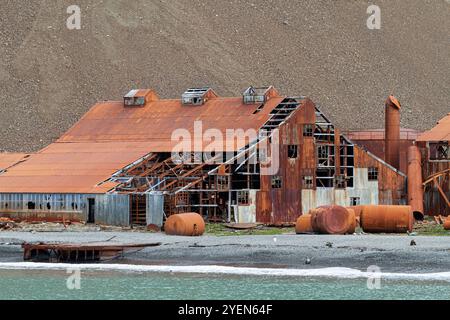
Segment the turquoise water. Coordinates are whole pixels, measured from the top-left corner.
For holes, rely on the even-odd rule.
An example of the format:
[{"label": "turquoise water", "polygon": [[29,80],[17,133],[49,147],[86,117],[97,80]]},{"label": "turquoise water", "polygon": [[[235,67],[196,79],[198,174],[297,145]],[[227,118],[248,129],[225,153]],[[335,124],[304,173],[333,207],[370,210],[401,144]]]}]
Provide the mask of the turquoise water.
[{"label": "turquoise water", "polygon": [[161,299],[190,300],[229,299],[233,300],[252,299],[262,300],[335,299],[357,300],[362,299],[433,299],[446,300],[450,299],[450,283],[446,282],[426,281],[382,280],[380,290],[368,290],[367,279],[296,278],[292,277],[201,275],[193,275],[177,274],[83,271],[81,275],[81,290],[68,290],[66,283],[69,275],[62,271],[0,270],[0,299],[32,299],[55,300],[65,299],[76,300],[115,299],[148,300]]}]

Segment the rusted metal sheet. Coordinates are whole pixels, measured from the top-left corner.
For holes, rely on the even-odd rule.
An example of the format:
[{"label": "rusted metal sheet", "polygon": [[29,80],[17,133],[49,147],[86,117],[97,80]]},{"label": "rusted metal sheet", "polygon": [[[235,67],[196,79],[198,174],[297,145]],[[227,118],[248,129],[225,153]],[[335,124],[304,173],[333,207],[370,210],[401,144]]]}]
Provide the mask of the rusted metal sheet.
[{"label": "rusted metal sheet", "polygon": [[[267,101],[259,112],[254,113],[262,104],[248,105],[244,104],[242,98],[212,98],[202,106],[184,106],[180,100],[165,100],[151,101],[143,108],[124,108],[122,102],[107,102],[97,104],[71,129],[58,140],[58,142],[72,142],[139,141],[154,142],[151,152],[171,152],[179,141],[172,141],[172,133],[183,128],[194,138],[194,123],[201,120],[204,130],[212,128],[217,129],[226,137],[227,130],[238,129],[248,130],[252,129],[257,130],[270,118],[270,112],[284,99],[280,97],[275,97]],[[204,141],[204,145],[208,145],[211,141]]]},{"label": "rusted metal sheet", "polygon": [[378,186],[379,204],[401,205],[405,204],[406,196],[406,175],[400,172],[393,167],[387,164],[382,160],[370,155],[359,147],[355,147],[355,166],[362,169],[375,168],[378,170]]},{"label": "rusted metal sheet", "polygon": [[422,220],[424,216],[424,201],[423,184],[422,173],[421,158],[422,158],[420,150],[417,146],[413,146],[409,148],[408,155],[408,163],[409,161],[408,170],[408,202],[412,209],[417,220]]},{"label": "rusted metal sheet", "polygon": [[[374,130],[351,131],[343,132],[351,141],[364,149],[369,151],[381,159],[385,159],[385,129],[376,129]],[[415,141],[421,133],[420,131],[402,128],[400,132],[400,141],[399,145],[400,161],[400,171],[407,172],[408,163],[407,156],[408,148],[414,145]]]},{"label": "rusted metal sheet", "polygon": [[397,169],[401,168],[400,167],[400,156],[399,152],[400,148],[400,104],[396,98],[390,95],[386,102],[385,111],[386,112],[385,119],[385,128],[386,132],[385,143],[385,161]]},{"label": "rusted metal sheet", "polygon": [[0,172],[16,164],[30,156],[29,154],[21,153],[0,153]]},{"label": "rusted metal sheet", "polygon": [[108,143],[54,143],[15,166],[0,175],[0,193],[75,193],[86,194],[105,193],[117,185],[113,183],[101,183],[110,178],[117,171],[136,160],[146,155],[151,146],[145,143],[110,142]]},{"label": "rusted metal sheet", "polygon": [[435,127],[421,135],[420,136],[420,137],[416,140],[420,142],[439,141],[450,141],[450,112],[449,114],[439,121],[437,125]]}]

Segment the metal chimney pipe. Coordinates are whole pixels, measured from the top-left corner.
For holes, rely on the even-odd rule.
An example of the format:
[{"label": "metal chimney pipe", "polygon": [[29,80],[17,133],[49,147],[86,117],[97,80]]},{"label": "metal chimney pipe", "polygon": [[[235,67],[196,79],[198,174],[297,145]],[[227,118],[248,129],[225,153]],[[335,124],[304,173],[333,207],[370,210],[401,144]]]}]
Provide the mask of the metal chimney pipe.
[{"label": "metal chimney pipe", "polygon": [[386,102],[385,107],[385,161],[397,169],[399,169],[400,165],[400,112],[401,106],[398,100],[393,96],[389,96]]},{"label": "metal chimney pipe", "polygon": [[416,220],[423,220],[424,216],[424,194],[422,172],[422,168],[421,164],[422,158],[420,150],[417,146],[411,146],[408,150],[408,170],[407,174],[408,178],[408,202],[412,209]]}]

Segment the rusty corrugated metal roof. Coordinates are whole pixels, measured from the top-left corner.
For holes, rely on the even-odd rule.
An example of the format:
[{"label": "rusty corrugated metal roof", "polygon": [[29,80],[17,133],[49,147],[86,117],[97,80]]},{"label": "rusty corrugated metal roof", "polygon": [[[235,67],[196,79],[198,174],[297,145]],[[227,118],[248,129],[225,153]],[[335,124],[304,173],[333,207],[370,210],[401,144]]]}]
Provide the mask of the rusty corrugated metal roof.
[{"label": "rusty corrugated metal roof", "polygon": [[442,141],[450,141],[450,112],[449,114],[439,121],[437,125],[435,127],[421,135],[417,140],[418,141],[422,142],[433,141],[437,142]]},{"label": "rusty corrugated metal roof", "polygon": [[[119,170],[152,152],[171,152],[178,141],[172,141],[172,132],[178,129],[185,129],[193,135],[195,121],[202,120],[203,130],[218,129],[225,135],[228,129],[259,129],[270,117],[270,113],[284,98],[276,97],[267,101],[263,109],[255,113],[260,105],[245,105],[241,98],[215,98],[200,106],[183,106],[180,100],[162,100],[150,101],[142,108],[125,108],[123,102],[106,102],[97,104],[76,124],[57,141],[0,175],[0,193],[79,193],[86,194],[105,193],[117,185],[111,182],[103,183]],[[235,139],[234,150],[244,147],[249,141]],[[210,144],[209,141],[198,141],[200,147]]]},{"label": "rusty corrugated metal roof", "polygon": [[0,171],[12,166],[25,158],[30,155],[23,153],[0,153]]},{"label": "rusty corrugated metal roof", "polygon": [[25,161],[11,168],[4,173],[0,175],[0,193],[104,193],[116,185],[110,183],[96,186],[100,183],[110,178],[113,173],[136,160],[146,155],[149,147],[146,143],[131,143],[112,142],[108,143],[54,143],[37,153],[32,155]]},{"label": "rusty corrugated metal roof", "polygon": [[[225,135],[227,129],[259,129],[269,118],[269,114],[284,98],[271,98],[261,111],[254,114],[259,105],[245,105],[241,98],[213,98],[201,106],[188,106],[182,105],[180,100],[162,100],[152,101],[142,108],[124,108],[122,102],[106,102],[95,105],[80,121],[58,140],[58,142],[85,142],[140,141],[153,142],[155,146],[154,152],[171,152],[177,143],[172,141],[172,133],[179,129],[186,129],[193,137],[194,131],[194,122],[202,120],[204,130],[212,128],[219,130]],[[211,142],[205,141],[206,145]]]}]

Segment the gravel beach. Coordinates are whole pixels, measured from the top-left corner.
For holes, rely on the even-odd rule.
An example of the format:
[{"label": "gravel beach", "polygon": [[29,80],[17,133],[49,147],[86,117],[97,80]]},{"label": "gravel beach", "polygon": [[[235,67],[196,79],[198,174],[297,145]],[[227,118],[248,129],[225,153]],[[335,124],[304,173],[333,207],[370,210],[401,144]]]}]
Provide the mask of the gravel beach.
[{"label": "gravel beach", "polygon": [[[141,251],[127,254],[124,259],[117,260],[117,263],[158,265],[213,265],[281,268],[313,268],[344,267],[365,270],[370,266],[376,265],[384,272],[422,273],[446,272],[450,270],[450,238],[446,237],[370,235],[332,236],[300,235],[289,234],[274,236],[245,236],[227,237],[205,236],[197,238],[176,237],[153,233],[119,232],[0,232],[0,262],[22,262],[22,250],[20,245],[24,242],[70,242],[77,243],[105,241],[114,237],[111,243],[147,243],[160,242],[162,246],[149,248]],[[412,239],[416,242],[417,246],[411,246]],[[310,264],[305,263],[308,259],[312,260]]]}]

